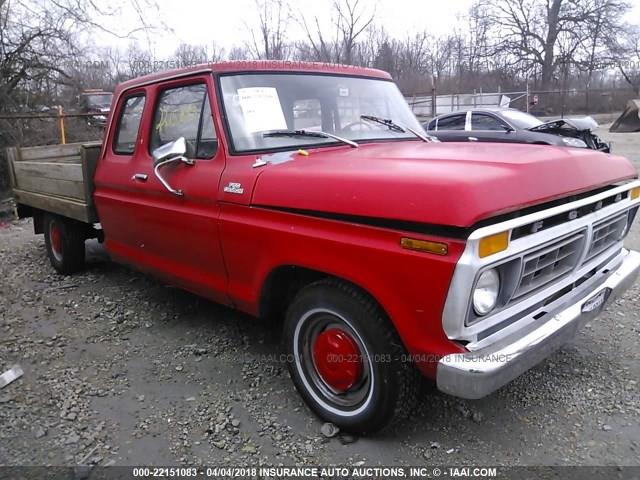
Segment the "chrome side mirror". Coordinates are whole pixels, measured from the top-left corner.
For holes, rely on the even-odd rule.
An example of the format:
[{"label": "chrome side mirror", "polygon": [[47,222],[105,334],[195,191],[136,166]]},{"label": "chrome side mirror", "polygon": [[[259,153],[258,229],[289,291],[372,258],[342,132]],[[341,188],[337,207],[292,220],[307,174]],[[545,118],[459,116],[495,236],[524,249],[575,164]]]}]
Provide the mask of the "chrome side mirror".
[{"label": "chrome side mirror", "polygon": [[184,137],[181,137],[176,140],[163,145],[157,148],[151,153],[154,161],[154,173],[156,177],[169,192],[178,196],[183,196],[183,190],[172,188],[166,180],[159,174],[159,168],[170,163],[179,162],[189,165],[194,165],[195,161],[187,158],[184,156],[186,152],[186,141]]},{"label": "chrome side mirror", "polygon": [[172,142],[167,143],[157,148],[152,152],[152,156],[154,161],[154,165],[156,165],[160,162],[178,157],[183,157],[186,153],[187,150],[186,145],[186,141],[184,137],[181,137],[176,140]]}]

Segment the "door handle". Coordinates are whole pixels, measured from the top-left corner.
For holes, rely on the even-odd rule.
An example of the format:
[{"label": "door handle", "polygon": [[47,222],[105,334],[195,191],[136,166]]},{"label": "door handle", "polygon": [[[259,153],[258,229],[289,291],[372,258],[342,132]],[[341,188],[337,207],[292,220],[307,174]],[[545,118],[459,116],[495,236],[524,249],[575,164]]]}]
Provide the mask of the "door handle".
[{"label": "door handle", "polygon": [[470,141],[478,141],[478,138],[477,137],[469,136],[468,139]]},{"label": "door handle", "polygon": [[137,173],[132,176],[132,180],[138,180],[136,181],[146,182],[148,178],[148,175],[143,173]]}]

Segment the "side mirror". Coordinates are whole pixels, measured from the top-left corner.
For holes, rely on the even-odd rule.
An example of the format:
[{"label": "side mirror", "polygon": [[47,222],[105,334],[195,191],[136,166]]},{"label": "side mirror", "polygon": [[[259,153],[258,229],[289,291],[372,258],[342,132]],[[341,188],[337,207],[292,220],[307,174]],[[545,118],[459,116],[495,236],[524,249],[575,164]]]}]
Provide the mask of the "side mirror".
[{"label": "side mirror", "polygon": [[157,148],[152,152],[152,156],[154,161],[154,165],[167,160],[184,156],[187,150],[185,137],[181,137],[176,140],[172,142],[167,143]]}]

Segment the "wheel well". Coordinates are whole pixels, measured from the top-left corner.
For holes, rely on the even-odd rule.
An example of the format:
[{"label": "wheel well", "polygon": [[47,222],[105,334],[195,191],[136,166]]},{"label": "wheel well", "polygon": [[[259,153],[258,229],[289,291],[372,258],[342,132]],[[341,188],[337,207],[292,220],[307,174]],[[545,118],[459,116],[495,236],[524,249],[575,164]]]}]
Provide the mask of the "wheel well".
[{"label": "wheel well", "polygon": [[368,296],[374,301],[379,303],[367,290],[354,283],[339,277],[320,271],[294,265],[284,265],[276,268],[270,272],[265,281],[261,291],[259,307],[259,317],[271,320],[275,320],[284,318],[287,307],[299,291],[306,286],[317,281],[325,279],[329,279],[347,284]]},{"label": "wheel well", "polygon": [[18,217],[20,218],[33,217],[34,234],[43,234],[45,229],[44,220],[47,215],[58,217],[61,220],[71,225],[81,234],[87,239],[96,238],[101,238],[102,232],[94,229],[92,225],[67,217],[30,207],[25,207],[29,210],[23,210],[24,216]]},{"label": "wheel well", "polygon": [[282,318],[286,310],[287,306],[301,288],[311,283],[331,276],[322,272],[293,265],[285,265],[276,268],[269,273],[263,285],[260,296],[259,313],[260,318],[272,320]]}]

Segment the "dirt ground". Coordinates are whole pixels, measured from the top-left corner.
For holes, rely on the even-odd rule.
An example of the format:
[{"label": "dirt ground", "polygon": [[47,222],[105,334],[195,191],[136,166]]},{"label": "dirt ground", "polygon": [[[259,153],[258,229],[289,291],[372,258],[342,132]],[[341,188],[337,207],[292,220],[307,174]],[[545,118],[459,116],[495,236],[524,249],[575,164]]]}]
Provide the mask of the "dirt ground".
[{"label": "dirt ground", "polygon": [[[283,464],[399,465],[640,465],[640,351],[637,346],[640,331],[640,287],[638,283],[581,332],[571,344],[509,385],[480,401],[461,401],[426,387],[414,419],[373,438],[355,438],[344,434],[328,440],[320,433],[321,421],[310,412],[294,390],[284,366],[273,359],[278,352],[278,332],[270,326],[161,283],[149,277],[109,262],[97,244],[88,242],[91,261],[86,272],[68,277],[57,276],[47,261],[42,236],[34,236],[30,221],[11,221],[0,227],[0,373],[17,362],[25,369],[23,377],[0,391],[0,465],[118,464],[273,465]],[[614,142],[614,152],[630,156],[640,168],[640,134],[609,134],[603,130],[602,136]],[[640,224],[637,220],[626,245],[640,250]]]}]

